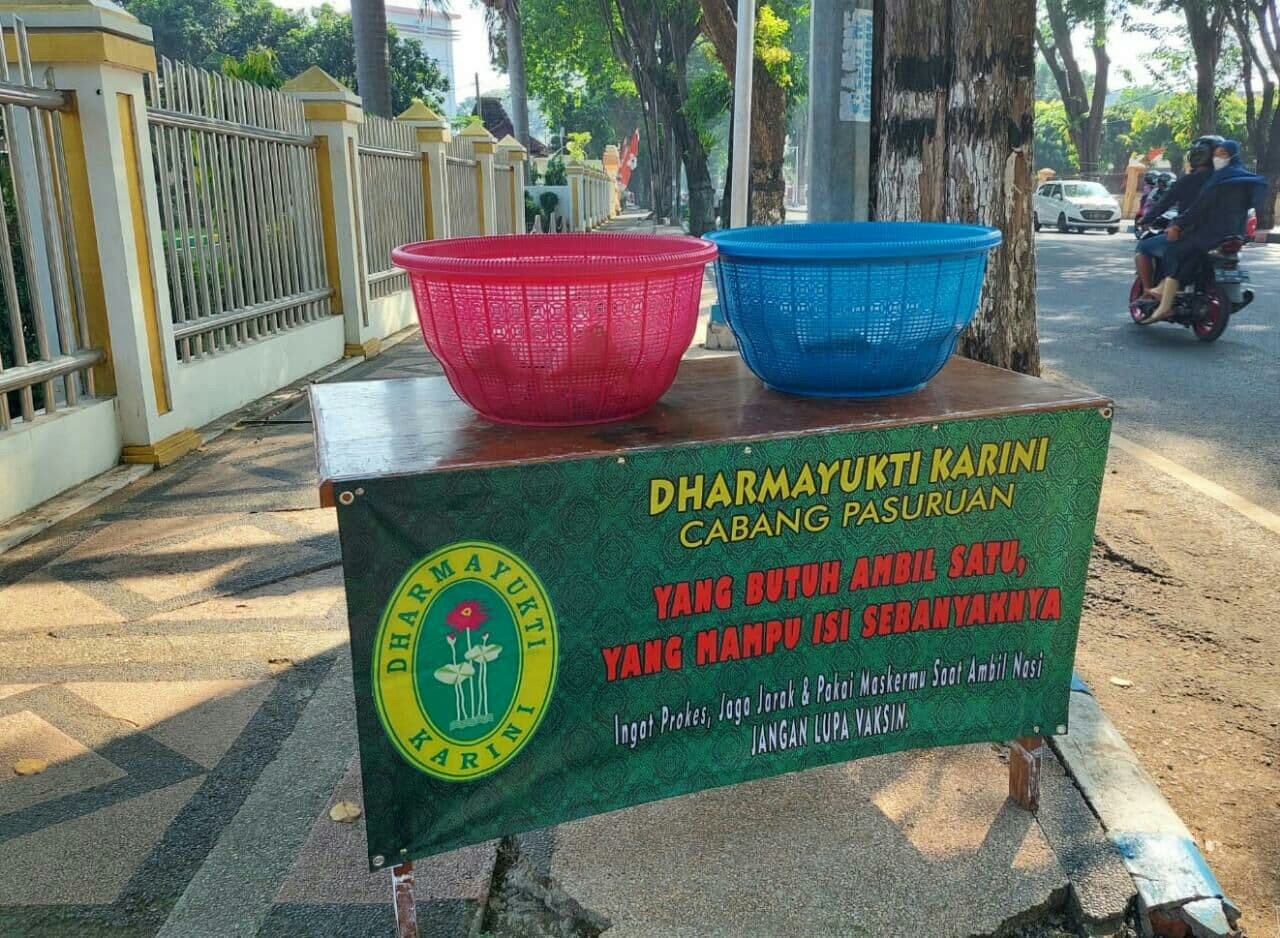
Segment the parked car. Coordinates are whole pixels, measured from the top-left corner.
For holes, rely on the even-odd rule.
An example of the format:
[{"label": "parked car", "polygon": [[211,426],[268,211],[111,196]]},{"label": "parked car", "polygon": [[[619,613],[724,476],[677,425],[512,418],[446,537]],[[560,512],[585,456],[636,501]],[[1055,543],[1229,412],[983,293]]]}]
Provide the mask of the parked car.
[{"label": "parked car", "polygon": [[1081,180],[1049,181],[1038,188],[1034,198],[1033,221],[1035,230],[1040,231],[1042,227],[1055,225],[1062,234],[1072,230],[1081,232],[1093,228],[1106,230],[1109,235],[1120,231],[1121,211],[1118,201],[1099,183]]}]

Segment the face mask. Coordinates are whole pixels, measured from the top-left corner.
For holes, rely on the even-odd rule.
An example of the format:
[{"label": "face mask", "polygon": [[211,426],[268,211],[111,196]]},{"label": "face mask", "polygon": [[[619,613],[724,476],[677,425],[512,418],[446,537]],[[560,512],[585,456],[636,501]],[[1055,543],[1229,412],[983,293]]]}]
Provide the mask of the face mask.
[{"label": "face mask", "polygon": [[1230,161],[1229,158],[1213,157],[1213,164],[1216,170],[1222,169],[1229,165]]}]

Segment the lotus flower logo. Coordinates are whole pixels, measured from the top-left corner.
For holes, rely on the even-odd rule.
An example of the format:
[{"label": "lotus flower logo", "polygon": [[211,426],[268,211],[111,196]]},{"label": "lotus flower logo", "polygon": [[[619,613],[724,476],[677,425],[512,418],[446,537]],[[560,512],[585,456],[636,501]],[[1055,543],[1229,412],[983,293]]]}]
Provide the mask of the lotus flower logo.
[{"label": "lotus flower logo", "polygon": [[455,718],[450,724],[450,729],[462,729],[493,722],[494,718],[489,706],[488,665],[499,657],[502,651],[502,646],[489,643],[489,633],[482,635],[480,644],[472,645],[471,633],[489,619],[481,602],[470,600],[459,603],[445,617],[446,624],[466,637],[466,650],[461,664],[457,659],[457,637],[452,632],[444,636],[451,654],[451,663],[437,668],[434,672],[435,680],[455,688]]}]

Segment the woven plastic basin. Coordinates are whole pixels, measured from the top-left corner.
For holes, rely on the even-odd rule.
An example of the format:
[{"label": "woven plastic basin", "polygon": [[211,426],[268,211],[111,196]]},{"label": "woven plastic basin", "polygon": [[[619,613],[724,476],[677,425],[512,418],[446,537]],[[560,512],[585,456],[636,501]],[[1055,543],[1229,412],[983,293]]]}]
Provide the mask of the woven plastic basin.
[{"label": "woven plastic basin", "polygon": [[954,351],[957,339],[975,313],[985,273],[988,252],[1002,241],[998,230],[980,226],[944,223],[866,222],[766,226],[721,231],[706,235],[721,250],[716,266],[720,302],[748,367],[770,388],[797,395],[831,397],[871,397],[905,393],[921,387],[939,371]]},{"label": "woven plastic basin", "polygon": [[486,418],[505,423],[546,426],[571,426],[625,419],[647,410],[668,390],[695,331],[705,266],[716,254],[715,246],[695,238],[602,234],[570,234],[467,238],[418,243],[395,249],[392,260],[408,272],[424,338],[458,396]]}]

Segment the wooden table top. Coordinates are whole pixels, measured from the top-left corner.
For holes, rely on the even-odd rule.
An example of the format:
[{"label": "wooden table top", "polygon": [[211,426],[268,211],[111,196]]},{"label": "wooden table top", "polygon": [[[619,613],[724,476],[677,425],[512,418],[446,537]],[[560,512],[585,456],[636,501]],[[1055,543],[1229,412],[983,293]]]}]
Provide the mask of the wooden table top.
[{"label": "wooden table top", "polygon": [[872,400],[797,398],[766,389],[737,356],[685,360],[671,389],[648,413],[627,421],[579,428],[537,429],[501,425],[485,420],[459,400],[443,377],[314,384],[311,393],[322,504],[332,504],[332,483],[520,463],[622,454],[633,450],[712,442],[746,441],[823,432],[843,432],[1000,415],[1109,406],[1111,402],[1097,394],[955,357],[924,389],[905,395]]}]

